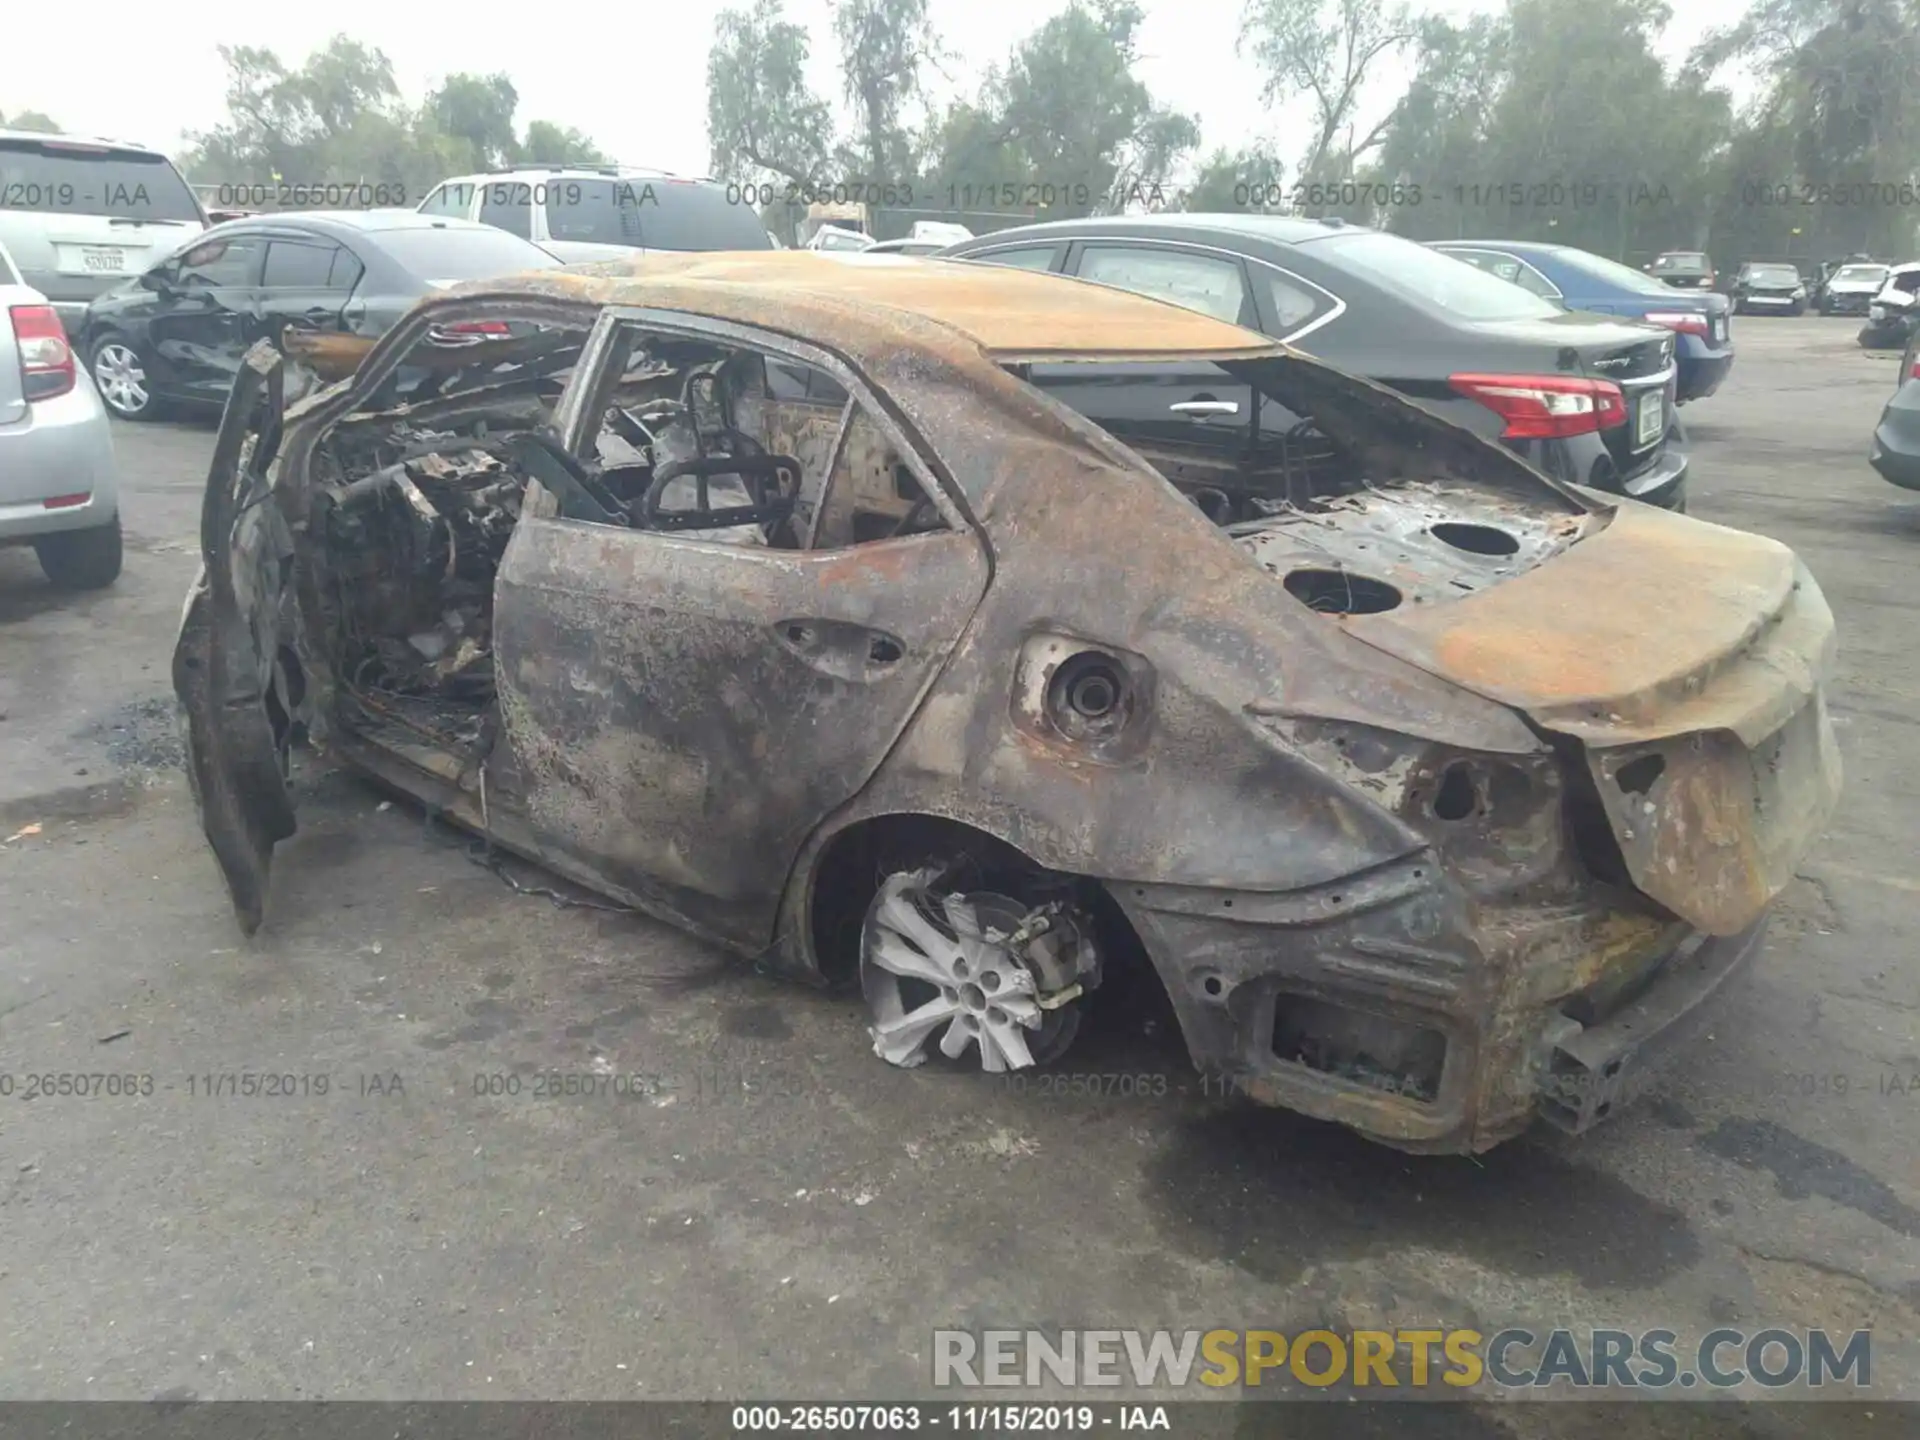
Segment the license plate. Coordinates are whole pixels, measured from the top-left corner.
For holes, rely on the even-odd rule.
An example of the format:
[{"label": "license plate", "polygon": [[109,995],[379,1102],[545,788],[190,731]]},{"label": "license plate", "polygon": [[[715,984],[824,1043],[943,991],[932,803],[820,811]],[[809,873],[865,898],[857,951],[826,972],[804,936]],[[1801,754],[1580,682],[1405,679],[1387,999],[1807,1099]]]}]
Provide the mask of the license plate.
[{"label": "license plate", "polygon": [[1664,397],[1660,392],[1644,397],[1639,403],[1636,425],[1636,446],[1645,446],[1658,440],[1664,432]]},{"label": "license plate", "polygon": [[97,273],[123,273],[126,268],[126,251],[111,247],[85,247],[81,254],[82,266],[85,271]]}]

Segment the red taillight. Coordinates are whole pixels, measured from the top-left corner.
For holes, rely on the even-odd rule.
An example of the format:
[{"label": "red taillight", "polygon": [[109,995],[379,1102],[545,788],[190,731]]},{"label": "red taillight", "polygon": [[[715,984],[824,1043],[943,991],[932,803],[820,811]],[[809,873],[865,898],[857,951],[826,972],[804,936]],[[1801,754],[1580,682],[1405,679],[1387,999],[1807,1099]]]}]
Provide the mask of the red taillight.
[{"label": "red taillight", "polygon": [[80,492],[46,499],[42,502],[44,509],[72,508],[88,503],[92,497],[91,492]]},{"label": "red taillight", "polygon": [[30,401],[51,398],[71,391],[77,382],[74,356],[57,313],[50,305],[11,306],[11,324],[20,358],[23,394]]},{"label": "red taillight", "polygon": [[1449,384],[1455,391],[1489,408],[1506,420],[1503,439],[1556,438],[1590,433],[1626,422],[1627,408],[1623,391],[1611,381],[1574,377],[1468,373],[1449,376]]},{"label": "red taillight", "polygon": [[1909,377],[1920,381],[1920,354],[1917,354],[1909,370]]},{"label": "red taillight", "polygon": [[1697,335],[1705,339],[1710,334],[1709,317],[1703,313],[1684,311],[1680,312],[1649,312],[1642,317],[1646,322],[1664,326],[1680,333]]}]

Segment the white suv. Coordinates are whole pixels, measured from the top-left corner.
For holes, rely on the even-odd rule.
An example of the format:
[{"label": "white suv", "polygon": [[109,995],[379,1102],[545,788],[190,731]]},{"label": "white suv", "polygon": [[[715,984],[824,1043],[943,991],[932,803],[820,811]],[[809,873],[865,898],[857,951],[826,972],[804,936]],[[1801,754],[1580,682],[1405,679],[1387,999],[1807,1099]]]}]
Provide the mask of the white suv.
[{"label": "white suv", "polygon": [[108,140],[0,129],[0,244],[9,250],[25,284],[43,293],[71,334],[92,298],[131,277],[142,273],[204,229],[208,220],[201,203],[165,155],[139,146]]},{"label": "white suv", "polygon": [[455,177],[440,184],[417,207],[422,213],[478,220],[530,240],[566,262],[605,260],[638,250],[695,251],[771,249],[774,244],[751,203],[715,181],[676,176],[662,171],[610,166],[527,168]]}]

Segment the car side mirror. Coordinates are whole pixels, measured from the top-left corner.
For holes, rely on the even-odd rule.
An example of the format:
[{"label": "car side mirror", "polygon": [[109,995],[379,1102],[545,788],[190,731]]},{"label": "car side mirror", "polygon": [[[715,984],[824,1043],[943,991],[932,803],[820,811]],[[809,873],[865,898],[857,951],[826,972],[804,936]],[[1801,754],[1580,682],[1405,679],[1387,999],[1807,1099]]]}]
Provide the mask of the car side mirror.
[{"label": "car side mirror", "polygon": [[173,293],[177,288],[160,268],[141,273],[138,279],[139,285],[157,294],[164,295]]}]

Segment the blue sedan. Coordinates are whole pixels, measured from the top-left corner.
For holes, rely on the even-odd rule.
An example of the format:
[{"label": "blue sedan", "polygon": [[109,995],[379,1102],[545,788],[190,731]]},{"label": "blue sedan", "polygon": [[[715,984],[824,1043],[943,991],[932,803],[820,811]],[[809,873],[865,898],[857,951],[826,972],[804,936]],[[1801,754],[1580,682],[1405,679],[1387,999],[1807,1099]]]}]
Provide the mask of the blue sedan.
[{"label": "blue sedan", "polygon": [[1730,322],[1731,301],[1723,294],[1680,291],[1618,262],[1572,247],[1547,243],[1463,240],[1431,242],[1434,247],[1569,308],[1643,320],[1675,331],[1678,372],[1676,404],[1713,395],[1731,368],[1734,356]]}]

